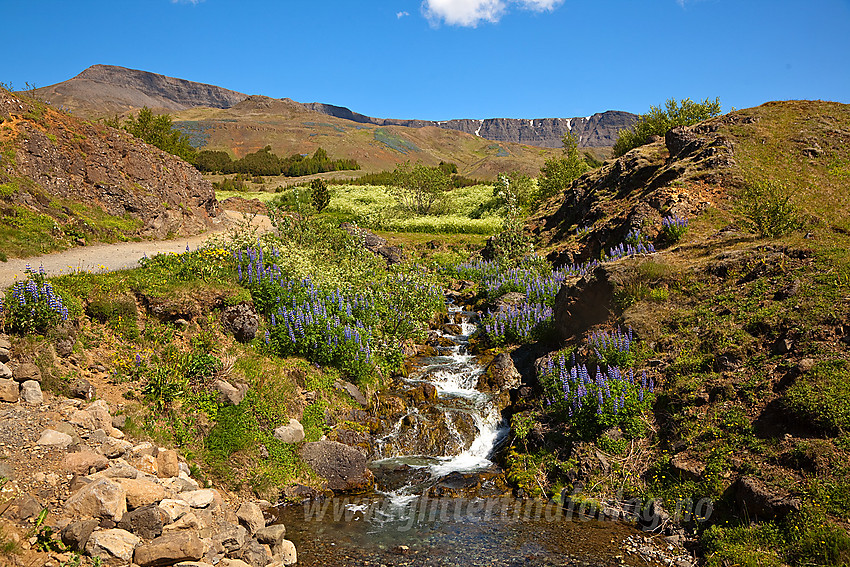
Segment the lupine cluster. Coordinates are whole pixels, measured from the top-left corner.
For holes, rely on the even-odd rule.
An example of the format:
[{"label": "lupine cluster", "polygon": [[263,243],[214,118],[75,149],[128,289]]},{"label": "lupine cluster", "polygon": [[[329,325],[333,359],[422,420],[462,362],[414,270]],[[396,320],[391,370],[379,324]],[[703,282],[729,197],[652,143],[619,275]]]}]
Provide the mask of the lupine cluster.
[{"label": "lupine cluster", "polygon": [[599,363],[611,366],[626,367],[631,366],[634,362],[635,355],[632,349],[634,343],[632,330],[630,326],[624,333],[619,327],[611,332],[601,331],[593,332],[588,338],[588,344],[593,351]]},{"label": "lupine cluster", "polygon": [[635,379],[633,370],[623,371],[617,366],[607,366],[604,370],[598,365],[593,373],[572,354],[569,360],[562,353],[555,357],[549,357],[543,365],[541,380],[546,389],[546,402],[550,410],[561,412],[568,423],[577,428],[577,433],[583,437],[593,436],[603,429],[617,425],[628,435],[634,436],[641,431],[640,415],[650,407],[654,393],[654,382],[644,372],[639,381]]},{"label": "lupine cluster", "polygon": [[672,215],[662,219],[662,232],[668,241],[678,242],[688,229],[688,218],[681,218],[676,215]]},{"label": "lupine cluster", "polygon": [[51,284],[46,281],[46,274],[41,266],[38,271],[34,270],[27,264],[25,270],[27,277],[26,281],[18,281],[6,294],[5,302],[0,303],[0,311],[5,321],[5,325],[10,331],[23,333],[36,332],[42,332],[61,321],[67,320],[70,315],[60,295],[56,294]]},{"label": "lupine cluster", "polygon": [[255,304],[268,318],[268,329],[265,334],[265,341],[269,348],[281,355],[299,355],[318,363],[337,366],[358,379],[370,374],[377,362],[376,355],[379,349],[386,358],[388,349],[398,350],[398,345],[386,345],[386,318],[411,319],[411,314],[397,312],[408,298],[418,306],[430,308],[443,302],[441,289],[418,281],[415,277],[403,274],[392,274],[382,288],[371,293],[349,292],[338,288],[326,289],[316,285],[309,277],[298,280],[287,277],[273,261],[280,255],[274,248],[269,254],[259,247],[240,250],[234,253],[239,281],[251,290]]},{"label": "lupine cluster", "polygon": [[514,343],[518,344],[527,343],[538,340],[543,333],[547,330],[551,323],[553,312],[552,308],[546,305],[538,303],[539,304],[523,304],[519,306],[511,306],[507,309],[495,312],[490,312],[482,319],[481,328],[489,343],[495,346]]}]

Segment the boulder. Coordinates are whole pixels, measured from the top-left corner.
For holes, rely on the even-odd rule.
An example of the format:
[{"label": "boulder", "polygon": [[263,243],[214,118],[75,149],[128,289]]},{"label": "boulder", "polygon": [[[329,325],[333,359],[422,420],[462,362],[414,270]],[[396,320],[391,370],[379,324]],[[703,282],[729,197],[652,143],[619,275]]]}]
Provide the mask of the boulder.
[{"label": "boulder", "polygon": [[93,518],[87,518],[69,523],[66,527],[61,530],[60,535],[62,542],[70,549],[76,551],[83,551],[93,530],[98,526],[98,520]]},{"label": "boulder", "polygon": [[111,437],[107,437],[100,443],[99,451],[109,458],[116,458],[123,455],[132,448],[132,443]]},{"label": "boulder", "polygon": [[37,517],[44,507],[41,503],[31,496],[27,494],[23,494],[2,505],[6,507],[0,507],[2,517],[10,520],[23,521]]},{"label": "boulder", "polygon": [[253,502],[244,502],[236,512],[236,515],[240,524],[244,526],[250,534],[254,534],[258,530],[265,527],[265,521],[262,510],[259,505]]},{"label": "boulder", "polygon": [[188,491],[180,493],[179,497],[191,507],[194,508],[205,508],[211,505],[215,500],[215,494],[213,490],[209,489],[199,489],[201,490]]},{"label": "boulder", "polygon": [[8,361],[0,362],[0,379],[10,380],[13,378],[13,374],[10,368],[4,363]]},{"label": "boulder", "polygon": [[736,503],[742,514],[753,520],[759,519],[766,520],[783,517],[792,511],[799,511],[802,503],[798,498],[794,498],[780,488],[770,486],[760,479],[750,476],[743,476],[737,482],[735,488],[735,497]]},{"label": "boulder", "polygon": [[18,383],[10,379],[0,379],[0,401],[13,403],[19,401],[19,387]]},{"label": "boulder", "polygon": [[70,446],[73,442],[73,438],[69,435],[53,430],[47,429],[42,434],[36,443],[41,446],[56,447],[64,449]]},{"label": "boulder", "polygon": [[275,438],[285,443],[298,443],[304,440],[305,436],[304,428],[299,421],[291,418],[289,424],[280,426],[274,430],[273,435]]},{"label": "boulder", "polygon": [[172,450],[168,449],[158,452],[156,459],[157,461],[157,466],[158,476],[162,478],[176,477],[179,473],[179,460],[176,452]]},{"label": "boulder", "polygon": [[30,380],[38,382],[42,382],[42,375],[40,369],[34,363],[25,362],[20,364],[14,372],[14,379],[18,382],[22,383]]},{"label": "boulder", "polygon": [[169,566],[184,561],[194,561],[203,558],[204,544],[195,534],[188,532],[180,532],[161,536],[137,547],[135,551],[134,562],[141,567],[154,567]]},{"label": "boulder", "polygon": [[78,379],[70,386],[70,392],[73,397],[89,401],[93,400],[96,396],[96,389],[87,379]]},{"label": "boulder", "polygon": [[131,532],[147,540],[153,539],[161,535],[165,524],[171,521],[167,512],[155,504],[148,504],[126,513],[118,524],[118,527]]},{"label": "boulder", "polygon": [[591,275],[583,278],[573,285],[562,285],[555,299],[553,320],[556,332],[563,341],[585,333],[588,328],[606,321],[611,314],[612,302],[615,292],[627,285],[634,277],[634,268],[622,263],[606,263],[595,268]]},{"label": "boulder", "polygon": [[122,478],[115,480],[125,489],[127,505],[129,510],[156,503],[162,500],[166,497],[166,492],[164,487],[156,482],[143,478]]},{"label": "boulder", "polygon": [[250,540],[237,552],[233,555],[237,558],[243,561],[253,567],[264,567],[272,561],[272,557],[270,552],[267,547],[261,544],[256,540]]},{"label": "boulder", "polygon": [[248,303],[241,303],[225,308],[222,314],[222,324],[225,329],[233,334],[236,339],[241,342],[248,342],[254,339],[259,326],[259,317],[253,306]]},{"label": "boulder", "polygon": [[284,565],[293,565],[297,563],[297,554],[295,545],[292,541],[284,539],[279,544],[274,547],[273,552],[278,561]]},{"label": "boulder", "polygon": [[226,522],[219,522],[218,526],[213,535],[213,540],[221,544],[228,554],[237,551],[243,547],[249,538],[247,530],[243,526],[233,524]]},{"label": "boulder", "polygon": [[66,358],[72,354],[75,341],[72,337],[58,337],[54,344],[57,355],[62,358]]},{"label": "boulder", "polygon": [[368,407],[368,401],[364,395],[357,386],[347,381],[337,380],[334,385],[336,389],[343,391],[350,395],[355,401],[363,407]]},{"label": "boulder", "polygon": [[126,503],[126,494],[123,488],[115,482],[101,478],[82,487],[66,501],[65,506],[68,511],[79,516],[86,516],[107,519],[116,522],[120,521],[127,510]]},{"label": "boulder", "polygon": [[241,403],[249,388],[248,384],[238,383],[235,386],[223,380],[216,380],[212,386],[219,392],[219,400],[223,403],[233,405],[237,405]]},{"label": "boulder", "polygon": [[274,524],[263,528],[256,531],[255,535],[257,540],[262,543],[274,546],[284,539],[286,532],[285,524]]},{"label": "boulder", "polygon": [[133,553],[136,546],[140,543],[141,539],[127,531],[119,528],[115,528],[93,532],[89,538],[85,548],[87,554],[93,557],[106,555],[110,558],[114,558],[126,563],[129,563],[133,558]]},{"label": "boulder", "polygon": [[105,456],[91,451],[82,451],[65,455],[63,465],[66,471],[76,474],[83,475],[87,475],[94,471],[99,471],[105,469],[109,466],[109,461]]},{"label": "boulder", "polygon": [[159,503],[159,507],[167,513],[170,519],[170,523],[177,521],[180,518],[191,511],[191,508],[189,504],[183,500],[171,499],[164,499]]},{"label": "boulder", "polygon": [[501,392],[518,388],[521,384],[522,377],[516,368],[512,359],[508,353],[499,353],[487,367],[485,373],[479,377],[477,388],[483,391],[492,391]]},{"label": "boulder", "polygon": [[358,450],[338,442],[330,441],[319,441],[304,444],[299,452],[303,460],[318,474],[328,480],[328,488],[336,492],[361,492],[373,487],[373,477],[366,467],[366,457]]},{"label": "boulder", "polygon": [[22,383],[20,393],[20,399],[25,403],[32,405],[39,405],[43,403],[44,399],[42,391],[39,382],[34,380],[28,380]]}]

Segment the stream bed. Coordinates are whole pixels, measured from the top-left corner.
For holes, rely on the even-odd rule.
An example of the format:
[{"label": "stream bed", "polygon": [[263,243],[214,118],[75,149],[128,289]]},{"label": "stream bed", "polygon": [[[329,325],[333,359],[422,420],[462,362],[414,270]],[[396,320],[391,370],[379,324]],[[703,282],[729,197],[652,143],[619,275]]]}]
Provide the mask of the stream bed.
[{"label": "stream bed", "polygon": [[[384,433],[375,438],[371,468],[378,484],[374,494],[329,498],[278,508],[278,513],[298,551],[299,566],[331,566],[556,566],[675,565],[665,542],[624,523],[574,516],[557,503],[512,497],[501,470],[490,459],[510,433],[490,395],[475,389],[484,369],[468,351],[469,336],[474,332],[476,315],[449,306],[456,334],[440,332],[444,344],[434,355],[419,359],[415,370],[403,383],[412,388],[426,384],[436,389],[436,397],[426,408],[408,407]],[[426,446],[434,453],[415,453]]]}]

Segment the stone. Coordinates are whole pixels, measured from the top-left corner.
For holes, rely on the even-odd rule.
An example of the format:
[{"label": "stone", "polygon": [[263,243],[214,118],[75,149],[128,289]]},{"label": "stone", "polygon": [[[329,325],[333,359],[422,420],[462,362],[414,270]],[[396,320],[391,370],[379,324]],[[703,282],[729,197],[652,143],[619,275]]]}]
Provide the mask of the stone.
[{"label": "stone", "polygon": [[134,556],[134,562],[141,567],[161,567],[173,565],[182,561],[192,561],[202,559],[204,551],[204,544],[195,534],[186,532],[163,535],[137,547]]},{"label": "stone", "polygon": [[93,557],[102,555],[105,553],[112,557],[128,563],[133,559],[134,551],[135,547],[140,543],[141,539],[127,531],[119,528],[114,528],[105,530],[93,532],[89,538],[85,548],[87,553]]},{"label": "stone", "polygon": [[58,447],[63,449],[69,447],[73,442],[73,438],[69,435],[51,429],[47,429],[42,434],[36,443],[38,446]]},{"label": "stone", "polygon": [[199,489],[199,485],[191,479],[187,479],[179,477],[173,477],[161,479],[161,483],[171,495],[177,495],[182,492],[198,490]]},{"label": "stone", "polygon": [[487,367],[485,373],[481,375],[478,381],[478,389],[485,391],[492,391],[501,392],[507,390],[517,389],[521,384],[522,377],[516,368],[510,354],[506,353],[499,353]]},{"label": "stone", "polygon": [[22,494],[7,504],[5,508],[0,508],[2,512],[1,516],[9,520],[24,521],[28,519],[37,517],[44,507],[34,498],[27,494]]},{"label": "stone", "polygon": [[262,528],[256,531],[255,536],[259,542],[271,545],[277,545],[282,540],[283,540],[286,534],[286,529],[284,524],[274,524]]},{"label": "stone", "polygon": [[220,567],[253,567],[240,559],[235,559],[225,558],[217,565]]},{"label": "stone", "polygon": [[126,495],[127,507],[130,510],[151,504],[157,503],[166,497],[166,492],[164,487],[156,482],[143,478],[121,478],[116,481],[124,488]]},{"label": "stone", "polygon": [[41,390],[40,383],[34,380],[28,380],[22,383],[20,393],[20,400],[30,405],[40,405],[45,401]]},{"label": "stone", "polygon": [[98,517],[116,522],[120,521],[127,510],[126,501],[126,494],[122,486],[108,479],[99,479],[82,487],[66,501],[65,506],[67,510],[80,516]]},{"label": "stone", "polygon": [[248,532],[243,526],[233,524],[226,522],[219,522],[218,527],[213,535],[213,540],[219,542],[229,554],[242,548],[249,539]]},{"label": "stone", "polygon": [[75,427],[68,423],[63,421],[55,422],[50,428],[61,433],[64,433],[68,435],[72,438],[73,442],[72,444],[78,444],[82,442],[82,440]]},{"label": "stone", "polygon": [[157,461],[156,457],[149,455],[144,455],[137,461],[137,468],[141,471],[147,474],[150,474],[154,476],[158,476],[158,472]]},{"label": "stone", "polygon": [[12,464],[8,462],[3,459],[0,459],[0,481],[14,481],[16,477],[14,468]]},{"label": "stone", "polygon": [[4,347],[0,346],[0,364],[4,364],[10,361],[11,357],[11,353],[9,348]]},{"label": "stone", "polygon": [[179,472],[179,461],[177,453],[172,450],[168,449],[163,451],[159,451],[157,455],[157,464],[158,476],[163,478],[174,477],[178,476]]},{"label": "stone", "polygon": [[130,453],[133,458],[145,456],[151,456],[156,457],[158,452],[158,448],[149,442],[142,442],[132,448]]},{"label": "stone", "polygon": [[188,491],[180,493],[179,497],[190,506],[193,508],[205,508],[211,505],[215,500],[215,495],[212,489],[199,489],[201,490]]},{"label": "stone", "polygon": [[11,370],[4,362],[0,362],[0,379],[5,380],[10,380],[13,378],[13,374]]},{"label": "stone", "polygon": [[40,369],[34,363],[25,362],[20,364],[14,372],[14,379],[17,381],[22,383],[30,380],[38,382],[42,382],[42,375]]},{"label": "stone", "polygon": [[265,527],[265,521],[262,510],[259,505],[253,502],[243,502],[242,504],[236,512],[236,515],[240,524],[246,527],[249,533],[253,535],[258,530]]},{"label": "stone", "polygon": [[291,418],[288,424],[277,427],[273,432],[273,436],[277,439],[285,443],[298,443],[304,440],[305,436],[304,428],[298,420]]},{"label": "stone", "polygon": [[81,451],[74,453],[70,453],[65,456],[63,463],[65,470],[71,473],[82,475],[87,475],[94,471],[99,471],[105,469],[109,466],[109,461],[105,456],[91,451]]},{"label": "stone", "polygon": [[144,477],[143,473],[120,459],[111,463],[108,468],[91,476],[103,477],[113,479],[135,479]]},{"label": "stone", "polygon": [[110,458],[116,458],[123,455],[132,448],[132,443],[120,439],[116,439],[112,437],[106,437],[101,443],[99,449],[101,453]]},{"label": "stone", "polygon": [[794,498],[780,488],[770,486],[760,479],[750,476],[742,476],[737,482],[735,488],[735,501],[742,514],[753,520],[759,519],[766,520],[785,517],[789,512],[800,510],[801,502],[798,498]]},{"label": "stone", "polygon": [[12,403],[19,401],[19,387],[18,383],[10,379],[0,379],[0,401]]},{"label": "stone", "polygon": [[334,385],[336,389],[346,392],[349,395],[359,404],[363,407],[368,407],[368,401],[364,395],[357,386],[347,381],[337,380]]},{"label": "stone", "polygon": [[56,351],[57,355],[62,358],[66,358],[72,354],[75,340],[69,337],[58,337],[54,344]]},{"label": "stone", "polygon": [[256,540],[250,540],[235,553],[235,558],[240,559],[253,567],[264,567],[272,561],[272,556],[268,549]]},{"label": "stone", "polygon": [[242,383],[238,383],[234,386],[223,380],[216,380],[212,386],[219,392],[219,400],[223,403],[231,405],[237,405],[241,403],[249,388],[247,384]]},{"label": "stone", "polygon": [[97,429],[95,422],[95,419],[88,411],[79,409],[73,410],[68,419],[70,423],[78,426],[83,429],[89,430],[93,430]]},{"label": "stone", "polygon": [[189,512],[173,523],[164,526],[164,531],[170,531],[189,530],[196,532],[208,527],[208,523],[193,512]]},{"label": "stone", "polygon": [[221,317],[223,326],[227,331],[231,332],[238,341],[243,342],[249,342],[255,338],[259,325],[259,317],[256,311],[252,305],[243,302],[239,304],[230,306],[224,309]]},{"label": "stone", "polygon": [[112,417],[112,424],[113,428],[120,430],[124,429],[126,425],[127,417],[124,415],[116,415]]},{"label": "stone", "polygon": [[70,549],[76,551],[83,551],[93,530],[98,526],[98,520],[93,518],[88,518],[69,523],[66,527],[61,530],[60,535],[62,542]]},{"label": "stone", "polygon": [[276,558],[285,566],[297,564],[297,555],[296,548],[293,542],[289,540],[284,539],[277,545],[276,545],[273,551]]},{"label": "stone", "polygon": [[175,522],[183,516],[191,511],[191,508],[189,504],[183,500],[171,499],[164,499],[159,503],[159,507],[167,513],[170,519],[170,523]]},{"label": "stone", "polygon": [[319,441],[306,443],[301,447],[300,454],[303,460],[318,474],[328,480],[328,488],[336,492],[357,492],[369,489],[373,483],[373,477],[366,467],[366,456],[356,449],[335,441]]},{"label": "stone", "polygon": [[686,480],[697,481],[701,480],[705,469],[705,465],[699,461],[691,457],[685,453],[677,453],[671,460],[671,466],[678,474],[682,478]]},{"label": "stone", "polygon": [[148,504],[126,513],[118,524],[118,527],[131,532],[147,540],[153,539],[162,535],[164,525],[171,520],[167,512],[155,504]]},{"label": "stone", "polygon": [[89,401],[93,400],[96,396],[96,389],[87,379],[78,379],[70,386],[70,392],[73,397]]}]

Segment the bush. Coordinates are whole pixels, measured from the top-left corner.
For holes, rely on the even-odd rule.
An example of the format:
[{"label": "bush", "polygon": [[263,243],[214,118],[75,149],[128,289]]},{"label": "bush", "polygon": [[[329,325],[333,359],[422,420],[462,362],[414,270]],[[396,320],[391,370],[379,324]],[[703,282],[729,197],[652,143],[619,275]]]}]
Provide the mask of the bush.
[{"label": "bush", "polygon": [[584,160],[578,149],[577,140],[572,133],[566,133],[563,138],[563,157],[547,159],[542,167],[538,178],[539,194],[539,199],[548,199],[569,186],[572,182],[589,169],[589,165]]},{"label": "bush", "polygon": [[445,169],[438,167],[428,167],[420,163],[413,165],[409,161],[399,165],[394,172],[392,185],[395,189],[395,194],[401,208],[419,215],[426,215],[431,214],[439,208],[447,192],[451,186],[451,176]]},{"label": "bush", "polygon": [[0,321],[7,330],[16,333],[24,334],[33,333],[42,333],[68,318],[68,310],[64,303],[63,298],[55,292],[51,284],[47,282],[43,268],[36,272],[28,264],[25,271],[27,277],[26,281],[19,281],[6,293],[5,300],[0,300]]},{"label": "bush", "polygon": [[315,209],[320,212],[326,208],[330,202],[330,194],[326,182],[321,179],[314,179],[311,183],[311,194],[312,204]]},{"label": "bush", "polygon": [[665,108],[650,106],[650,111],[640,116],[632,128],[619,131],[618,139],[613,148],[614,156],[621,156],[630,150],[647,143],[652,136],[663,136],[671,129],[678,126],[692,125],[721,114],[721,105],[718,97],[713,101],[707,98],[701,102],[694,102],[687,98],[681,101],[673,99],[668,99],[665,104]]},{"label": "bush", "polygon": [[744,219],[745,228],[766,237],[776,237],[784,235],[799,229],[801,225],[797,209],[791,200],[789,191],[783,184],[771,181],[755,181],[747,184],[740,196],[738,208]]}]

